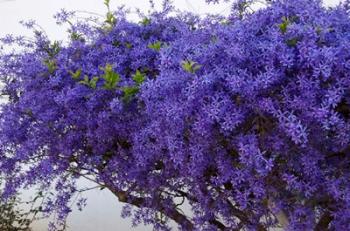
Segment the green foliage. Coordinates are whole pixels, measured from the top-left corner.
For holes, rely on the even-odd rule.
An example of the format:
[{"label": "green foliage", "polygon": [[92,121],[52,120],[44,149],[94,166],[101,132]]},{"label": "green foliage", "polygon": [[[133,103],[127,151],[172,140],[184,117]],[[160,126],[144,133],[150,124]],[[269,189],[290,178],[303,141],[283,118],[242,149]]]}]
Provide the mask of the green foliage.
[{"label": "green foliage", "polygon": [[54,41],[54,42],[51,47],[51,50],[52,56],[55,56],[59,53],[60,49],[61,49],[58,41]]},{"label": "green foliage", "polygon": [[61,50],[60,45],[58,41],[55,41],[51,44],[49,44],[43,48],[46,53],[48,54],[49,58],[54,58],[60,51]]},{"label": "green foliage", "polygon": [[116,47],[120,47],[122,45],[120,41],[118,40],[114,40],[112,43],[112,45]]},{"label": "green foliage", "polygon": [[141,20],[143,21],[140,21],[140,24],[144,26],[146,26],[150,24],[151,22],[152,21],[148,18],[146,17]]},{"label": "green foliage", "polygon": [[286,44],[291,47],[295,47],[297,44],[299,40],[297,39],[299,38],[293,38],[288,40],[287,39]]},{"label": "green foliage", "polygon": [[87,75],[84,76],[84,80],[78,82],[80,83],[94,89],[96,89],[96,85],[98,80],[99,80],[99,77],[93,77],[91,80]]},{"label": "green foliage", "polygon": [[157,41],[153,43],[150,43],[148,46],[148,48],[152,49],[156,51],[160,51],[160,50],[162,46],[162,42],[161,41]]},{"label": "green foliage", "polygon": [[54,41],[52,44],[48,43],[45,47],[44,45],[43,50],[47,53],[48,57],[48,58],[43,61],[43,63],[47,68],[49,73],[52,74],[56,71],[57,67],[57,65],[55,59],[54,59],[56,55],[60,52],[60,45],[58,41]]},{"label": "green foliage", "polygon": [[110,6],[110,0],[104,0],[104,4],[109,10]]},{"label": "green foliage", "polygon": [[201,65],[197,64],[198,63],[190,60],[185,60],[181,62],[181,65],[183,69],[184,70],[189,73],[193,74],[201,68]]},{"label": "green foliage", "polygon": [[114,27],[116,23],[116,19],[113,13],[111,12],[110,7],[110,0],[104,0],[104,4],[107,8],[106,18],[105,21],[106,25],[105,25],[104,29],[108,31],[113,28],[113,25]]},{"label": "green foliage", "polygon": [[284,34],[288,31],[287,30],[288,26],[290,23],[289,19],[286,17],[282,17],[282,22],[283,23],[279,24],[279,28],[283,35]]},{"label": "green foliage", "polygon": [[112,43],[113,46],[116,47],[120,47],[124,46],[129,49],[131,49],[133,46],[133,44],[129,42],[122,42],[118,40],[114,40]]},{"label": "green foliage", "polygon": [[109,11],[108,13],[107,11],[106,18],[105,22],[109,25],[112,26],[114,26],[116,22],[116,19],[113,13]]},{"label": "green foliage", "polygon": [[282,17],[282,22],[283,23],[279,24],[279,28],[282,34],[285,34],[287,31],[289,25],[298,21],[299,19],[299,17],[297,16],[284,17],[286,16]]},{"label": "green foliage", "polygon": [[[104,79],[104,81],[103,88],[109,90],[116,89],[120,80],[120,76],[118,73],[114,72],[113,67],[111,64],[106,64],[106,66],[102,68],[101,69],[105,72],[99,77],[95,76],[90,79],[88,75],[85,75],[83,80],[79,81],[79,83],[87,86],[93,89],[96,89],[98,80],[103,79]],[[73,71],[69,71],[69,72],[73,79],[78,81],[81,77],[82,71],[83,70],[79,69],[74,72]],[[141,72],[137,71],[134,76],[134,81],[140,84],[142,83],[144,76]]]},{"label": "green foliage", "polygon": [[115,72],[114,71],[112,65],[108,64],[106,64],[105,68],[102,68],[103,71],[104,69],[104,73],[101,77],[105,80],[104,84],[104,88],[109,90],[114,89],[116,88],[120,80],[120,75]]},{"label": "green foliage", "polygon": [[56,61],[55,60],[47,59],[45,60],[44,60],[43,64],[44,62],[44,64],[47,68],[49,73],[52,74],[56,71],[57,67]]},{"label": "green foliage", "polygon": [[70,37],[72,41],[79,41],[77,40],[81,41],[84,41],[83,35],[76,32],[71,32]]},{"label": "green foliage", "polygon": [[122,88],[123,94],[123,99],[125,102],[129,102],[133,96],[135,96],[139,91],[139,87],[135,86],[127,86],[129,87],[124,87]]},{"label": "green foliage", "polygon": [[140,86],[146,79],[146,78],[145,74],[138,70],[136,70],[136,73],[132,76],[134,81],[136,85],[132,86],[127,86],[122,88],[123,96],[123,101],[127,103],[128,102],[139,92]]},{"label": "green foliage", "polygon": [[131,49],[132,47],[132,43],[126,42],[125,45],[128,49]]},{"label": "green foliage", "polygon": [[138,69],[134,75],[133,74],[133,79],[137,85],[141,85],[145,80],[146,79],[145,74],[141,73]]},{"label": "green foliage", "polygon": [[80,69],[76,70],[75,72],[69,71],[69,72],[74,80],[79,80],[80,79],[82,70]]},{"label": "green foliage", "polygon": [[116,47],[120,47],[124,46],[129,49],[131,49],[133,46],[133,44],[129,42],[124,42],[124,43],[118,40],[114,40],[112,43],[112,45]]}]

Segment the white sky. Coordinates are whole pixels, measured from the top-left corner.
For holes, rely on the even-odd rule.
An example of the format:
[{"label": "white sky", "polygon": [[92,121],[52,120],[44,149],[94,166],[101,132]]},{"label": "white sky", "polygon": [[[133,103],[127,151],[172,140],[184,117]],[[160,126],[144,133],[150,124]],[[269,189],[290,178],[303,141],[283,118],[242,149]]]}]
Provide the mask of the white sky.
[{"label": "white sky", "polygon": [[[104,14],[106,9],[103,4],[103,0],[0,0],[0,37],[10,33],[20,35],[31,35],[30,31],[25,30],[18,22],[21,20],[35,19],[39,25],[41,25],[52,39],[58,40],[66,38],[65,30],[56,25],[52,16],[58,11],[63,8],[71,10],[89,11]],[[74,211],[70,217],[68,223],[70,227],[69,231],[127,231],[129,230],[144,231],[153,230],[149,227],[145,227],[131,228],[131,221],[120,218],[121,205],[113,195],[107,191],[94,190],[90,191],[85,194],[88,199],[88,205],[83,212]],[[206,5],[204,0],[172,0],[178,9],[192,11],[200,14],[209,13],[229,13],[229,5],[225,4],[210,6]],[[112,9],[118,5],[124,4],[129,7],[133,8],[137,7],[146,12],[149,7],[148,0],[111,0]],[[41,222],[34,225],[34,231],[46,231],[45,222]],[[325,5],[337,5],[341,0],[324,0]],[[158,7],[162,0],[153,0]],[[24,192],[26,197],[30,196],[30,192]],[[89,185],[88,183],[81,181],[81,185]]]}]

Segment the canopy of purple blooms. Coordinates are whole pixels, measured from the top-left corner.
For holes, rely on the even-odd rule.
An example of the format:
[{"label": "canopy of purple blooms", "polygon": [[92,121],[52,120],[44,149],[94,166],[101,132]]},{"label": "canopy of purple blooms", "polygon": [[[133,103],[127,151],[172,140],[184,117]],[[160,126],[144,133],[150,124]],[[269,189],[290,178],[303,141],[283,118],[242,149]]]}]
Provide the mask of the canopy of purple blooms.
[{"label": "canopy of purple blooms", "polygon": [[[325,8],[319,0],[269,0],[261,9],[253,10],[254,0],[236,1],[229,16],[215,15],[200,16],[175,11],[170,3],[165,0],[162,10],[145,15],[140,14],[140,23],[127,20],[128,13],[122,8],[114,12],[105,0],[108,11],[104,22],[98,23],[92,18],[80,21],[74,12],[62,11],[56,15],[57,23],[69,25],[69,43],[52,41],[32,22],[24,22],[25,26],[34,29],[33,39],[9,35],[2,39],[3,47],[16,46],[14,50],[0,50],[0,71],[2,94],[7,99],[1,104],[0,119],[0,171],[6,180],[2,198],[8,198],[22,188],[38,187],[40,191],[46,192],[41,211],[45,216],[55,215],[55,221],[49,227],[53,230],[64,227],[67,216],[72,210],[71,202],[79,192],[78,179],[85,178],[112,192],[119,201],[126,203],[122,216],[132,216],[134,225],[141,223],[152,224],[156,230],[171,230],[170,220],[176,222],[180,230],[253,230],[262,231],[277,227],[295,231],[316,230],[350,230],[350,8],[348,0],[333,8]],[[76,202],[80,208],[86,203],[84,198]]]}]

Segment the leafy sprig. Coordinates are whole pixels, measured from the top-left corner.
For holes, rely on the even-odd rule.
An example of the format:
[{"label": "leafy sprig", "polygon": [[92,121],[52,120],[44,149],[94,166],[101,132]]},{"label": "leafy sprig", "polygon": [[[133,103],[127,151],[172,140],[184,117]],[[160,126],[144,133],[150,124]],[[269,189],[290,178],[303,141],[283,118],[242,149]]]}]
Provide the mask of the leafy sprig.
[{"label": "leafy sprig", "polygon": [[141,25],[146,26],[150,24],[151,23],[151,19],[147,17],[144,17],[140,22]]},{"label": "leafy sprig", "polygon": [[129,102],[139,91],[141,85],[146,79],[146,75],[140,71],[138,70],[137,69],[135,73],[133,76],[133,80],[135,84],[134,86],[127,86],[122,88],[123,94],[123,98],[124,102]]},{"label": "leafy sprig", "polygon": [[287,31],[288,25],[290,24],[290,20],[286,17],[284,17],[286,16],[282,17],[282,22],[283,23],[279,24],[279,28],[282,34],[285,34]]},{"label": "leafy sprig", "polygon": [[116,19],[113,13],[110,9],[110,0],[104,0],[104,4],[107,8],[107,11],[105,21],[106,25],[105,28],[106,30],[110,30],[114,27],[116,23]]},{"label": "leafy sprig", "polygon": [[105,80],[103,87],[104,89],[111,90],[116,88],[120,80],[120,76],[118,73],[114,72],[113,67],[111,64],[105,64],[107,65],[103,68],[101,69],[105,72],[104,73],[101,77],[102,78]]},{"label": "leafy sprig", "polygon": [[162,42],[160,41],[155,41],[157,42],[150,43],[148,46],[148,48],[152,49],[156,51],[160,51],[160,50],[162,47]]},{"label": "leafy sprig", "polygon": [[189,73],[193,74],[201,68],[201,64],[200,66],[198,63],[191,60],[183,60],[181,63],[181,65],[183,69],[184,70]]},{"label": "leafy sprig", "polygon": [[46,66],[49,73],[52,74],[56,71],[57,67],[56,61],[51,59],[45,59],[43,62],[45,66]]},{"label": "leafy sprig", "polygon": [[136,70],[136,72],[133,76],[133,78],[134,82],[138,85],[140,85],[144,82],[146,78],[144,73],[142,73],[138,70]]},{"label": "leafy sprig", "polygon": [[69,72],[74,80],[79,80],[81,76],[82,70],[80,69],[76,70],[75,72],[71,71],[69,71]]},{"label": "leafy sprig", "polygon": [[90,79],[89,76],[85,75],[83,80],[82,80],[78,82],[89,87],[93,89],[96,89],[96,86],[99,79],[99,77],[96,77],[96,76]]}]

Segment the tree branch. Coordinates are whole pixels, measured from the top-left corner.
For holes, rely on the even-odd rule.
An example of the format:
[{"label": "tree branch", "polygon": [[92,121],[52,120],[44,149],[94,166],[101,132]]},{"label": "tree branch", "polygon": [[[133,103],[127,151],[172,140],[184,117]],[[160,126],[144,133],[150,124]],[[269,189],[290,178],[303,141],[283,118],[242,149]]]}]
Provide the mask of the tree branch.
[{"label": "tree branch", "polygon": [[[227,227],[222,223],[220,221],[213,219],[208,222],[213,225],[214,225],[220,230],[226,230]],[[237,230],[231,230],[234,231],[239,231]]]},{"label": "tree branch", "polygon": [[[182,214],[174,208],[166,208],[161,205],[160,206],[150,207],[151,209],[155,209],[161,212],[171,219],[173,220],[184,228],[184,229],[189,231],[194,230],[193,224],[192,223],[186,216]],[[138,197],[131,195],[127,191],[117,190],[116,190],[111,187],[107,187],[118,199],[121,202],[130,204],[135,206],[141,208],[144,206],[145,199],[140,197]]]},{"label": "tree branch", "polygon": [[314,230],[315,231],[325,231],[329,230],[328,227],[330,223],[333,219],[333,217],[329,211],[326,211],[321,217],[319,221]]},{"label": "tree branch", "polygon": [[[242,211],[238,209],[232,204],[230,200],[227,199],[226,201],[230,206],[231,213],[235,216],[244,224],[252,224],[252,223],[248,216]],[[265,227],[263,225],[259,224],[257,226],[257,230],[260,231],[267,231]]]}]

